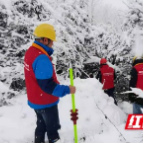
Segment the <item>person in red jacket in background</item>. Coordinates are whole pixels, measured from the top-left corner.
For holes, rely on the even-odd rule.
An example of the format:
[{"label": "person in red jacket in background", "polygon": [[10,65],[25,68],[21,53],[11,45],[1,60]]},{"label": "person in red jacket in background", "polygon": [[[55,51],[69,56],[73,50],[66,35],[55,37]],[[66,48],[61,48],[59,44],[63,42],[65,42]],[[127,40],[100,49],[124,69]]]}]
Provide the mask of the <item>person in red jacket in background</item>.
[{"label": "person in red jacket in background", "polygon": [[[129,84],[130,88],[138,88],[142,90],[143,90],[143,57],[139,57],[135,56],[133,59],[132,67],[130,75],[131,75],[130,83]],[[140,98],[137,97],[139,96],[133,93],[129,93],[129,99],[133,104],[133,113],[136,114],[142,114],[142,110],[140,109],[143,109],[143,98],[138,97]]]},{"label": "person in red jacket in background", "polygon": [[114,88],[115,90],[114,85],[114,81],[116,78],[115,70],[107,64],[107,60],[104,58],[103,57],[100,61],[100,69],[96,77],[98,80],[99,78],[99,81],[103,84],[103,88],[104,92],[114,99],[114,102],[117,106],[117,103],[114,96]]}]

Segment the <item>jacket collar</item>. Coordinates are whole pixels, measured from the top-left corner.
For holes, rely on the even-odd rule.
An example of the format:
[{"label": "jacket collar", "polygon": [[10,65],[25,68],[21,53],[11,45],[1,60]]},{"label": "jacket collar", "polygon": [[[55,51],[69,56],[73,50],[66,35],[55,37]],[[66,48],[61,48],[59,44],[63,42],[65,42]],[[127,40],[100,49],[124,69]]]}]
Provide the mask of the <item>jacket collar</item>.
[{"label": "jacket collar", "polygon": [[134,66],[134,67],[138,65],[143,65],[143,63],[139,63]]},{"label": "jacket collar", "polygon": [[51,48],[50,48],[47,46],[37,41],[34,41],[34,43],[42,47],[48,54],[50,57],[53,53],[55,51]]}]

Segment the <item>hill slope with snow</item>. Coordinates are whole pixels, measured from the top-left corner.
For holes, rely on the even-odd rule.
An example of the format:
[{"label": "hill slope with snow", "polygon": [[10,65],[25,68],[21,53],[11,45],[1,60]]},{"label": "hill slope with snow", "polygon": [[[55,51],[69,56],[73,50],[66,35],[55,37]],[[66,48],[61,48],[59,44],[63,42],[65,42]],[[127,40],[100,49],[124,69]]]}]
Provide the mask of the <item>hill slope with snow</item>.
[{"label": "hill slope with snow", "polygon": [[[75,72],[75,76],[81,77],[83,73],[88,71],[83,71],[84,67],[84,63],[92,57],[105,57],[108,59],[112,58],[112,55],[116,55],[116,61],[118,61],[122,64],[124,63],[122,55],[128,60],[130,59],[129,56],[131,49],[130,44],[122,35],[118,34],[112,25],[94,25],[91,23],[90,14],[88,10],[92,7],[91,1],[88,2],[84,0],[83,1],[79,0],[74,1],[62,0],[51,1],[49,0],[10,0],[8,1],[1,1],[0,4],[0,34],[0,69],[1,71],[0,76],[0,80],[6,84],[10,87],[15,90],[22,90],[24,86],[23,65],[23,59],[25,52],[34,40],[32,36],[34,28],[40,23],[48,22],[54,26],[56,30],[57,40],[54,44],[54,61],[56,65],[57,69],[57,73],[65,77],[66,78],[68,76],[66,72],[69,66],[70,62],[74,63]],[[120,68],[124,67],[121,64]]]}]

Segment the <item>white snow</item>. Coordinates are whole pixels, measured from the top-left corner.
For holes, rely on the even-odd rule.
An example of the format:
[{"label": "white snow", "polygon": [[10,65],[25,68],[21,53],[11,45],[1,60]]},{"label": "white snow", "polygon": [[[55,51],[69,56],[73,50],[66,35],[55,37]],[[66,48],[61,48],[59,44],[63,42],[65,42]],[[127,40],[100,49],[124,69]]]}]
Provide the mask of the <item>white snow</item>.
[{"label": "white snow", "polygon": [[0,83],[0,93],[5,92],[9,89],[8,87],[1,82]]},{"label": "white snow", "polygon": [[[141,136],[141,131],[127,131],[124,129],[127,117],[127,115],[118,107],[114,103],[112,98],[105,94],[102,89],[102,85],[95,79],[89,79],[75,79],[75,86],[77,87],[77,91],[75,95],[76,107],[79,111],[79,119],[77,123],[78,132],[79,138],[79,142],[92,143],[98,142],[99,143],[107,143],[107,141],[111,143],[125,143],[124,138],[131,143],[138,143],[142,138],[134,138],[137,136]],[[33,109],[29,108],[27,104],[27,98],[26,94],[22,94],[24,95],[19,95],[11,100],[12,105],[7,106],[3,106],[0,110],[0,143],[29,143],[33,141],[34,136],[34,132],[36,125],[36,117]],[[62,127],[60,131],[61,138],[63,142],[73,143],[73,125],[70,119],[71,100],[71,96],[69,94],[61,99],[60,98],[59,109],[60,120]],[[69,84],[69,80],[62,80],[62,84]],[[84,142],[83,139],[85,136],[86,140]],[[1,88],[4,88],[4,85],[1,85]],[[119,136],[121,132],[122,136]],[[107,118],[104,117],[107,116]]]},{"label": "white snow", "polygon": [[142,49],[143,41],[143,33],[142,29],[141,29],[138,27],[137,26],[134,30],[135,38],[135,43],[133,47],[132,51],[134,54],[134,56],[140,57],[139,58],[143,56],[143,47]]},{"label": "white snow", "polygon": [[104,3],[112,6],[116,8],[126,10],[127,8],[127,6],[123,3],[127,1],[128,0],[102,0],[103,2]]}]

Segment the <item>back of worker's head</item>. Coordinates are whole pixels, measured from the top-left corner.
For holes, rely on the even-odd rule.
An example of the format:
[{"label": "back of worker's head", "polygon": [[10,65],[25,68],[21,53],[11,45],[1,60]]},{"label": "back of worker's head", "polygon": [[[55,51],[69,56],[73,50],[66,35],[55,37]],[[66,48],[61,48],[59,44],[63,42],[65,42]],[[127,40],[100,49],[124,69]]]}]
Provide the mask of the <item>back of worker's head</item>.
[{"label": "back of worker's head", "polygon": [[132,61],[132,65],[135,66],[136,64],[143,63],[143,56],[134,56],[133,60]]},{"label": "back of worker's head", "polygon": [[100,62],[100,66],[101,65],[107,64],[107,60],[105,58],[101,58]]}]

